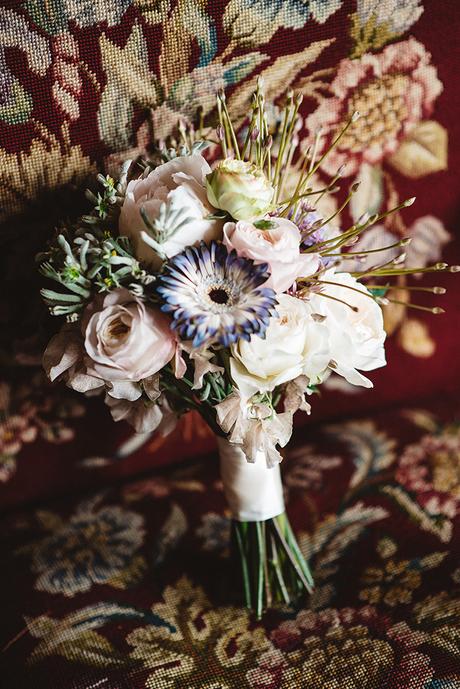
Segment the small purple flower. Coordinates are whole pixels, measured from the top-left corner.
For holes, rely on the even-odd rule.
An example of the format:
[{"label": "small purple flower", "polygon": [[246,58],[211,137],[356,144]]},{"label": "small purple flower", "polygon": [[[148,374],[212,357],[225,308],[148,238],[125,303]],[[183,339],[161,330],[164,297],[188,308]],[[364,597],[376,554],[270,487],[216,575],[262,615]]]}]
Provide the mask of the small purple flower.
[{"label": "small purple flower", "polygon": [[[322,216],[315,210],[307,204],[302,204],[299,210],[292,219],[298,226],[302,237],[301,248],[304,250],[328,240],[334,239],[339,237],[340,233],[339,229],[327,223],[313,230],[315,223],[321,224],[325,221]],[[326,267],[332,263],[334,259],[321,256],[321,263]],[[325,250],[328,246],[332,246],[334,242],[319,248],[318,251]]]}]

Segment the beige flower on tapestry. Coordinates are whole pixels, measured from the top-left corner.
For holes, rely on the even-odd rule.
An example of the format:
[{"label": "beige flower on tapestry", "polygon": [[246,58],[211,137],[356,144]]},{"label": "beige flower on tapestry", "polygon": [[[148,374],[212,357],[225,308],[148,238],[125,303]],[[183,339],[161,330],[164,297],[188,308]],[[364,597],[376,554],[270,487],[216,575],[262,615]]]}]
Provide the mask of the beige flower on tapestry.
[{"label": "beige flower on tapestry", "polygon": [[359,595],[360,599],[371,604],[382,604],[393,607],[403,604],[409,604],[412,600],[413,593],[421,586],[424,572],[438,567],[446,557],[447,552],[434,552],[425,557],[400,560],[394,557],[397,547],[395,541],[383,538],[377,545],[377,551],[381,559],[381,564],[367,567],[361,577],[362,588]]},{"label": "beige flower on tapestry", "polygon": [[255,664],[258,654],[272,647],[262,628],[252,628],[249,612],[242,608],[219,608],[213,609],[201,588],[196,587],[184,576],[173,586],[168,586],[163,593],[164,602],[152,606],[152,612],[168,624],[161,627],[151,625],[138,628],[129,634],[126,640],[134,649],[131,653],[131,658],[141,661],[151,672],[145,685],[150,689],[155,689],[161,685],[162,689],[180,689],[186,685],[189,689],[205,689],[209,684],[203,685],[205,666],[212,667],[213,679],[212,686],[217,686],[221,689],[230,689],[235,686],[235,670],[243,664]]}]

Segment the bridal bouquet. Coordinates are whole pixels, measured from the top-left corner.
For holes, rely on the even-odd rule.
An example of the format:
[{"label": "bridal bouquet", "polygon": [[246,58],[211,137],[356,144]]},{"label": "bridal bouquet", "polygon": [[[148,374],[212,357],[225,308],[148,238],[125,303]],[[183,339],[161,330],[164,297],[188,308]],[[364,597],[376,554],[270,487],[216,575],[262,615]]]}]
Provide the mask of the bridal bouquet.
[{"label": "bridal bouquet", "polygon": [[[358,188],[354,184],[340,207],[328,217],[318,211],[322,197],[337,192],[342,170],[324,188],[316,188],[316,171],[331,149],[338,146],[359,115],[350,112],[328,150],[323,150],[320,131],[305,151],[299,138],[301,96],[289,93],[284,111],[267,105],[259,82],[247,118],[237,129],[230,120],[224,92],[217,95],[218,126],[203,139],[203,131],[179,125],[179,139],[146,159],[124,165],[119,181],[99,175],[100,193],[88,193],[94,209],[73,226],[62,228],[46,252],[38,255],[41,275],[59,285],[43,288],[42,295],[52,314],[64,317],[66,322],[44,352],[44,366],[51,380],[61,379],[70,387],[85,394],[102,393],[114,419],[129,421],[138,432],[170,432],[179,416],[192,409],[198,411],[217,435],[224,489],[233,516],[232,541],[241,563],[241,580],[246,603],[259,614],[276,601],[288,603],[313,587],[313,580],[286,518],[279,468],[281,450],[290,439],[295,411],[310,412],[310,397],[331,374],[344,377],[350,384],[371,387],[366,373],[385,365],[382,305],[391,300],[391,282],[395,276],[448,269],[444,263],[418,270],[404,268],[404,239],[393,246],[392,260],[378,263],[378,251],[388,256],[387,247],[354,253],[352,247],[366,231],[385,216],[413,203],[414,198],[381,215],[364,215],[351,227],[339,228],[339,216]],[[356,272],[357,262],[371,254],[377,257],[371,268]],[[424,288],[441,294],[442,288]]]}]

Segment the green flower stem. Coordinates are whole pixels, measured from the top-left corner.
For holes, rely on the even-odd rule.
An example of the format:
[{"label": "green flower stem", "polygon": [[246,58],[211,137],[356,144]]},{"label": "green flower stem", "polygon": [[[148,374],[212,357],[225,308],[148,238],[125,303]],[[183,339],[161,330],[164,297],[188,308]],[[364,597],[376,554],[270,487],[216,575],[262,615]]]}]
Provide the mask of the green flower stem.
[{"label": "green flower stem", "polygon": [[274,575],[276,583],[277,582],[282,599],[285,604],[289,604],[290,600],[289,593],[284,580],[282,569],[278,555],[275,538],[274,538],[273,534],[270,534],[270,546],[271,558],[270,562]]},{"label": "green flower stem", "polygon": [[163,369],[161,381],[163,386],[169,395],[186,405],[188,408],[196,410],[203,418],[215,434],[220,436],[224,435],[222,431],[215,418],[215,413],[212,406],[198,400],[195,396],[192,387],[194,384],[185,377],[177,379],[171,369]]},{"label": "green flower stem", "polygon": [[288,520],[286,512],[274,518],[258,522],[248,522],[232,521],[232,544],[233,556],[237,560],[242,582],[242,591],[246,607],[253,610],[257,619],[261,618],[263,611],[275,603],[294,604],[305,592],[312,593],[314,584],[308,565],[302,555]]},{"label": "green flower stem", "polygon": [[232,530],[232,536],[236,542],[240,559],[245,601],[248,608],[252,607],[251,591],[249,570],[246,549],[245,551],[244,536],[244,531],[246,531],[247,523],[241,523],[241,529],[236,528]]}]

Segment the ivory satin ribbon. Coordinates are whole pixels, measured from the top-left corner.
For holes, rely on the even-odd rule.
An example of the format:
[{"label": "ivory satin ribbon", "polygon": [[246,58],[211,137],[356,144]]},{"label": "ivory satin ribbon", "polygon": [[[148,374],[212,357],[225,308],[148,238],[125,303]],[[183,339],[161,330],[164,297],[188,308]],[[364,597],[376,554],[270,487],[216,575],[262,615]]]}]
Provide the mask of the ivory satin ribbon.
[{"label": "ivory satin ribbon", "polygon": [[225,495],[231,511],[233,518],[239,521],[264,521],[285,512],[282,483],[279,464],[272,468],[267,467],[264,452],[258,452],[255,463],[249,463],[241,449],[223,438],[218,438],[218,443],[220,458],[220,466]]}]

